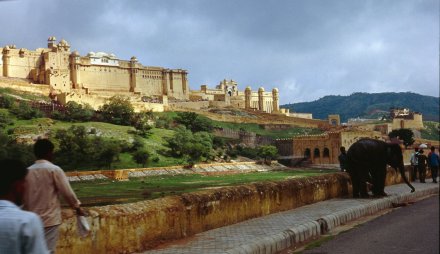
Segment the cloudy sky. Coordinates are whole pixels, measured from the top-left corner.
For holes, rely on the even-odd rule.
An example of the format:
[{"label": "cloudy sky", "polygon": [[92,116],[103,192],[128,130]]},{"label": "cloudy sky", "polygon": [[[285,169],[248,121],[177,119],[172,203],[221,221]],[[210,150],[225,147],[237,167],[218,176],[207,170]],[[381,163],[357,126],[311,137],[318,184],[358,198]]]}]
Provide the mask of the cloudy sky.
[{"label": "cloudy sky", "polygon": [[249,84],[255,90],[262,85],[266,90],[279,87],[281,104],[311,101],[327,95],[348,95],[354,92],[402,92],[411,91],[426,95],[439,96],[439,0],[214,0],[106,0],[22,0],[10,1],[0,0],[0,25],[0,46],[15,44],[20,48],[34,49],[45,46],[49,36],[66,39],[82,56],[90,51],[102,51],[116,54],[121,60],[136,56],[143,65],[186,69],[189,73],[189,81],[192,89],[198,89],[202,83],[213,87],[225,78],[236,80],[242,89]]}]

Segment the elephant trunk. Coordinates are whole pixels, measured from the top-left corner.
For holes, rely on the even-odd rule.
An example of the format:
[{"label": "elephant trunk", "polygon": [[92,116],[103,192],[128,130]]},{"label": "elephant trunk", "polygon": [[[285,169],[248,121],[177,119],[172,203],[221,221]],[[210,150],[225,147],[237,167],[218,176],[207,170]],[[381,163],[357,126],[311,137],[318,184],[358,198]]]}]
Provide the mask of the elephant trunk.
[{"label": "elephant trunk", "polygon": [[409,181],[406,176],[405,171],[403,164],[402,162],[402,165],[401,165],[398,167],[401,175],[404,180],[405,183],[411,188],[411,192],[414,192],[415,190],[415,189]]}]

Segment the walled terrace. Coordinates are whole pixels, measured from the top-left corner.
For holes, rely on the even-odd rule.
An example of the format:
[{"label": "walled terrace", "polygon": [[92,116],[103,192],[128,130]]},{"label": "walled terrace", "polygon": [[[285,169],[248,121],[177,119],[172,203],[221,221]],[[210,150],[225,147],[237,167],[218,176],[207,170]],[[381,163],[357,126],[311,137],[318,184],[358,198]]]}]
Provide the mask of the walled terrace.
[{"label": "walled terrace", "polygon": [[[98,207],[91,207],[88,211],[90,215],[88,219],[91,227],[91,235],[81,240],[76,231],[76,220],[72,210],[63,210],[63,223],[61,227],[57,250],[58,253],[129,253],[149,249],[169,241],[189,237],[201,232],[269,214],[292,209],[309,204],[333,198],[347,197],[352,192],[348,174],[344,173],[335,173],[320,176],[272,182],[262,182],[244,185],[202,191],[121,205],[113,205]],[[392,169],[388,169],[386,184],[390,185],[403,182],[400,176]]]},{"label": "walled terrace", "polygon": [[163,167],[151,168],[138,168],[132,169],[110,170],[85,171],[65,172],[70,182],[105,179],[124,180],[128,180],[133,177],[144,177],[160,175],[198,174],[210,175],[221,174],[239,173],[258,172],[263,172],[275,170],[284,170],[288,168],[275,161],[270,164],[272,165],[259,164],[252,162],[241,162],[221,163],[199,164],[196,165],[191,168],[186,168],[182,166]]},{"label": "walled terrace", "polygon": [[329,129],[334,128],[328,122],[327,120],[313,119],[302,118],[296,117],[290,117],[285,115],[279,114],[272,114],[251,110],[240,109],[252,117],[227,114],[222,114],[211,112],[206,110],[184,109],[178,109],[176,108],[172,110],[179,111],[191,111],[205,116],[213,120],[217,121],[237,123],[252,123],[271,126],[276,125],[280,125],[278,126],[280,129],[282,125],[287,125],[299,127],[310,128],[314,128]]}]

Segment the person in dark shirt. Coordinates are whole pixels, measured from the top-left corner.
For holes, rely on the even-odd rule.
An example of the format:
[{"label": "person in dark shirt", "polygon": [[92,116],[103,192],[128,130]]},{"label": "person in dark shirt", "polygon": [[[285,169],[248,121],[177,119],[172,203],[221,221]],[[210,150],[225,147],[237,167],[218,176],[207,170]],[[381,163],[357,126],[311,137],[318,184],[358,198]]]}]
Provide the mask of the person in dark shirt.
[{"label": "person in dark shirt", "polygon": [[440,160],[439,156],[435,151],[435,147],[433,146],[431,146],[431,151],[428,156],[428,165],[431,171],[431,175],[433,180],[433,183],[437,183],[437,179],[440,162]]},{"label": "person in dark shirt", "polygon": [[344,146],[343,146],[341,147],[340,148],[340,152],[341,152],[339,156],[338,157],[339,162],[340,164],[340,168],[341,172],[346,172],[347,170],[347,156],[346,151]]}]

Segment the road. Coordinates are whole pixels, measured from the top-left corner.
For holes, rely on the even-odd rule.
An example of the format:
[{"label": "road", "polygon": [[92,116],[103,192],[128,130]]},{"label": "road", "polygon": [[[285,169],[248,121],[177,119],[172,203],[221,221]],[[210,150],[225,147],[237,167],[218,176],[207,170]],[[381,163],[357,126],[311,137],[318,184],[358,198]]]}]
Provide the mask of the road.
[{"label": "road", "polygon": [[400,207],[391,212],[338,235],[333,239],[324,243],[319,247],[307,250],[301,253],[308,254],[345,254],[369,254],[373,253],[390,254],[439,254],[439,195],[434,196],[417,202],[411,205]]}]

